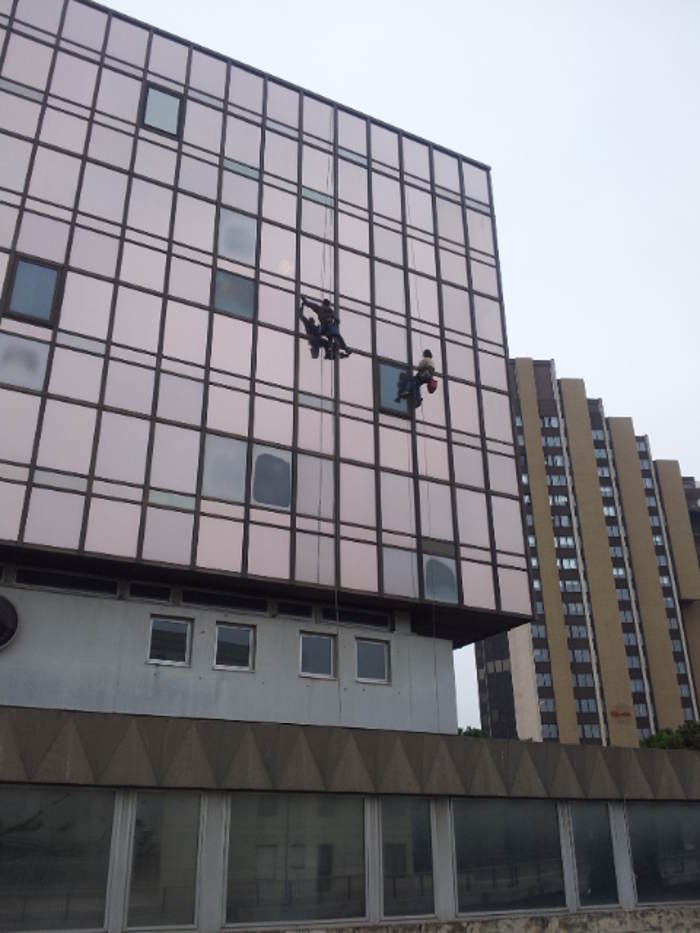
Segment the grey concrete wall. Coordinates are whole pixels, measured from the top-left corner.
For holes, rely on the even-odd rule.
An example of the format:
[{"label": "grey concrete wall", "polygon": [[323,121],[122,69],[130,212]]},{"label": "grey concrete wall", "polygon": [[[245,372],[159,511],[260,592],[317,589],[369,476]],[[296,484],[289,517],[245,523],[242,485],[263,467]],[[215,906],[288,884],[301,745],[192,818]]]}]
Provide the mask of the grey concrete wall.
[{"label": "grey concrete wall", "polygon": [[[20,620],[17,636],[0,654],[0,705],[197,718],[314,724],[447,733],[457,732],[456,701],[451,643],[411,634],[407,619],[398,618],[394,633],[372,628],[267,616],[34,589],[5,585],[0,590],[17,607]],[[193,619],[191,660],[188,668],[157,665],[147,661],[152,614]],[[216,621],[251,624],[256,627],[255,671],[214,670]],[[304,630],[337,635],[337,678],[332,681],[299,676],[299,634]],[[391,643],[391,683],[384,685],[356,681],[355,638],[382,638]]]}]

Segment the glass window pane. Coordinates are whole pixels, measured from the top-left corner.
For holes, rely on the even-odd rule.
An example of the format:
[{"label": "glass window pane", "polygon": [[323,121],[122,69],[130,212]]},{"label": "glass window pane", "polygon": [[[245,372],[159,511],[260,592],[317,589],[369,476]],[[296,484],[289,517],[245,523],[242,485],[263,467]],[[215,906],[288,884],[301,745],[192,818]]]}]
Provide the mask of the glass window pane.
[{"label": "glass window pane", "polygon": [[356,643],[357,651],[357,678],[382,682],[387,682],[389,678],[389,648],[386,642],[358,639]]},{"label": "glass window pane", "polygon": [[405,289],[404,274],[402,269],[375,261],[375,298],[376,304],[388,309],[401,313],[405,313]]},{"label": "glass window pane", "polygon": [[148,508],[146,514],[146,525],[143,546],[143,556],[145,560],[152,560],[189,565],[193,525],[193,515],[183,512],[178,512],[161,508]]},{"label": "glass window pane", "polygon": [[160,379],[157,414],[159,418],[199,425],[202,417],[202,406],[203,386],[202,382],[165,373],[162,373]]},{"label": "glass window pane", "polygon": [[6,390],[0,388],[0,458],[23,463],[29,462],[31,455],[36,427],[40,400],[37,396]]},{"label": "glass window pane", "polygon": [[362,917],[365,910],[364,881],[364,805],[361,796],[302,794],[289,795],[236,793],[231,796],[231,827],[229,849],[226,921],[248,925],[268,921],[299,922],[331,918]]},{"label": "glass window pane", "polygon": [[151,485],[160,488],[174,490],[185,493],[193,493],[196,487],[197,469],[199,454],[199,433],[192,430],[159,423],[155,426],[155,438],[153,449],[151,471]]},{"label": "glass window pane", "polygon": [[261,132],[260,127],[247,121],[228,116],[227,121],[225,145],[225,156],[243,164],[258,167],[260,159],[260,142]]},{"label": "glass window pane", "polygon": [[425,599],[443,602],[456,603],[458,598],[455,565],[455,560],[431,554],[423,554],[423,561]]},{"label": "glass window pane", "polygon": [[257,222],[255,218],[222,208],[220,216],[219,241],[218,250],[220,255],[252,265],[255,261],[255,251],[257,231]]},{"label": "glass window pane", "polygon": [[254,457],[251,498],[255,504],[271,506],[277,508],[289,509],[291,504],[291,452],[284,450],[255,445],[254,450]]},{"label": "glass window pane", "polygon": [[296,505],[298,513],[314,516],[319,518],[332,519],[334,512],[334,474],[332,461],[300,453],[297,460],[297,498]]},{"label": "glass window pane", "polygon": [[298,145],[296,141],[272,132],[268,132],[265,137],[264,164],[265,171],[293,181],[297,181],[297,159]]},{"label": "glass window pane", "polygon": [[248,555],[248,574],[288,579],[289,575],[290,551],[290,533],[287,529],[270,527],[265,525],[251,524],[249,532]]},{"label": "glass window pane", "polygon": [[332,141],[333,135],[333,109],[328,105],[311,97],[304,97],[303,106],[303,128],[305,133],[309,133],[325,140]]},{"label": "glass window pane", "polygon": [[582,906],[608,904],[614,904],[618,902],[617,888],[607,804],[603,802],[583,801],[572,801],[570,804],[573,826],[579,895]]},{"label": "glass window pane", "polygon": [[383,551],[384,593],[402,595],[414,598],[419,596],[417,562],[415,552],[385,547]]},{"label": "glass window pane", "polygon": [[105,412],[102,418],[97,459],[95,469],[96,475],[110,479],[141,484],[144,478],[146,455],[150,426],[148,421],[129,417],[109,412]]},{"label": "glass window pane", "polygon": [[241,502],[244,498],[247,444],[243,441],[208,434],[205,443],[205,460],[202,487],[203,495],[210,498],[223,499],[227,501]]},{"label": "glass window pane", "polygon": [[104,217],[117,223],[122,223],[127,179],[125,174],[90,163],[86,163],[79,206],[80,210],[97,216]]},{"label": "glass window pane", "polygon": [[375,497],[375,474],[374,470],[345,463],[341,463],[340,472],[340,509],[341,521],[347,521],[372,527],[376,526]]},{"label": "glass window pane", "polygon": [[252,668],[252,653],[253,629],[244,626],[217,624],[216,659],[216,665],[224,667],[248,669]]},{"label": "glass window pane", "polygon": [[253,280],[242,276],[233,274],[223,270],[216,270],[214,305],[216,309],[237,317],[252,319],[254,315],[254,302],[255,288]]},{"label": "glass window pane", "polygon": [[398,393],[401,382],[410,375],[405,368],[386,363],[379,363],[380,387],[380,409],[388,411],[408,415],[408,404],[406,398],[398,398]]},{"label": "glass window pane", "polygon": [[427,146],[411,139],[404,137],[402,140],[402,144],[404,160],[404,171],[427,180],[430,175],[428,150]]},{"label": "glass window pane", "polygon": [[334,664],[335,642],[334,636],[306,634],[301,633],[301,673],[330,677],[334,676]]},{"label": "glass window pane", "polygon": [[200,796],[197,792],[169,791],[138,791],[128,912],[128,926],[188,925],[194,923],[196,874],[199,826]]},{"label": "glass window pane", "polygon": [[188,654],[191,622],[183,620],[175,620],[160,618],[153,618],[151,624],[151,632],[149,652],[149,659],[153,661],[163,661],[182,664],[188,662]]},{"label": "glass window pane", "polygon": [[78,547],[84,508],[84,496],[38,488],[34,488],[31,496],[25,532],[24,541],[74,549]]},{"label": "glass window pane", "polygon": [[38,390],[43,389],[48,353],[48,344],[26,339],[21,337],[5,333],[0,333],[0,382],[15,386]]},{"label": "glass window pane", "polygon": [[660,802],[653,803],[641,802],[627,802],[627,813],[638,900],[642,903],[682,900],[698,900],[698,852],[700,848],[700,812],[696,803]]},{"label": "glass window pane", "polygon": [[0,849],[0,912],[3,929],[15,930],[103,928],[105,903],[115,793],[107,790],[4,785],[0,790],[0,824],[3,828]]},{"label": "glass window pane", "polygon": [[46,405],[38,456],[38,463],[43,466],[86,474],[89,467],[96,413],[94,409],[49,399]]},{"label": "glass window pane", "polygon": [[398,139],[397,134],[376,124],[371,124],[371,136],[372,158],[378,160],[394,167],[398,167]]},{"label": "glass window pane", "polygon": [[454,816],[459,912],[510,909],[538,909],[564,906],[564,888],[556,807],[555,802],[535,800],[455,799]]},{"label": "glass window pane", "polygon": [[297,91],[291,89],[270,81],[268,85],[267,110],[267,117],[292,126],[297,126],[299,117],[299,96]]},{"label": "glass window pane", "polygon": [[294,276],[296,253],[296,233],[268,223],[263,223],[260,262],[261,268],[269,270],[281,276],[290,277]]},{"label": "glass window pane", "polygon": [[136,558],[141,511],[142,506],[92,497],[85,545],[86,551]]},{"label": "glass window pane", "polygon": [[53,305],[58,274],[56,269],[19,259],[17,263],[9,308],[11,313],[36,320],[46,322],[50,320]]},{"label": "glass window pane", "polygon": [[388,916],[414,916],[433,913],[433,877],[430,808],[429,799],[392,797],[382,799],[383,892],[384,896],[384,913]]},{"label": "glass window pane", "polygon": [[262,78],[243,69],[231,65],[231,71],[229,93],[229,100],[259,114],[262,108],[263,82]]}]

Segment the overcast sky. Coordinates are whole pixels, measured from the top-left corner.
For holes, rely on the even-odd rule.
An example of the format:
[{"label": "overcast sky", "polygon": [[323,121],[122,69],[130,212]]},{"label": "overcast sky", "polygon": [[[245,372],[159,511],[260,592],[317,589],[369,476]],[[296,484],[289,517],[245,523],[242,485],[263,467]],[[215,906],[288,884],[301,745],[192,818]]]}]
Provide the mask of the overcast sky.
[{"label": "overcast sky", "polygon": [[[431,0],[354,0],[350,3],[315,0],[202,1],[175,4],[170,0],[113,0],[112,7],[484,162],[492,168],[510,355],[555,359],[559,377],[583,377],[590,397],[602,397],[608,416],[633,416],[637,432],[649,434],[653,457],[679,459],[683,473],[700,475],[700,433],[698,429],[700,258],[700,0]],[[460,723],[479,725],[472,648],[457,653]]]}]

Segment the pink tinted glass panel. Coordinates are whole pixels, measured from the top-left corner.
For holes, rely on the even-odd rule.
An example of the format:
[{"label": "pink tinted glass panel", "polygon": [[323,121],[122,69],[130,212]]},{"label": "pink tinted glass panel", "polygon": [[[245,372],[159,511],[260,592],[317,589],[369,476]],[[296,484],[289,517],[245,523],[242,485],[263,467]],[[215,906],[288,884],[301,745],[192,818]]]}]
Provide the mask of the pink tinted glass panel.
[{"label": "pink tinted glass panel", "polygon": [[29,543],[35,543],[66,548],[78,548],[84,502],[83,496],[49,490],[35,488],[31,495],[24,540]]},{"label": "pink tinted glass panel", "polygon": [[86,474],[89,468],[95,423],[95,410],[50,399],[46,404],[45,412],[37,461],[39,465],[62,470]]},{"label": "pink tinted glass panel", "polygon": [[158,423],[155,430],[155,438],[153,450],[150,482],[151,486],[186,493],[195,492],[199,454],[199,432]]},{"label": "pink tinted glass panel", "polygon": [[234,572],[239,572],[241,568],[241,560],[243,533],[243,523],[224,520],[203,515],[200,520],[196,562],[198,566],[213,569]]},{"label": "pink tinted glass panel", "polygon": [[249,531],[248,558],[248,570],[250,574],[287,579],[289,575],[290,531],[283,529],[251,524]]},{"label": "pink tinted glass panel", "polygon": [[484,564],[468,561],[461,561],[464,601],[466,605],[483,608],[495,609],[495,596],[492,566],[488,564]]},{"label": "pink tinted glass panel", "polygon": [[143,548],[143,559],[189,565],[194,515],[161,509],[147,508],[146,524]]},{"label": "pink tinted glass panel", "polygon": [[101,424],[99,445],[95,470],[96,475],[111,479],[141,484],[144,478],[146,455],[150,426],[148,421],[108,412],[104,412]]},{"label": "pink tinted glass panel", "polygon": [[531,606],[527,572],[508,568],[498,567],[499,586],[501,597],[501,610],[527,614],[531,613]]},{"label": "pink tinted glass panel", "polygon": [[37,397],[0,388],[0,458],[24,463],[28,463],[31,457],[32,450],[38,415],[40,401]]},{"label": "pink tinted glass panel", "polygon": [[457,507],[460,542],[486,548],[490,546],[485,495],[475,491],[463,489],[457,489]]},{"label": "pink tinted glass panel", "polygon": [[136,555],[141,508],[137,505],[96,498],[91,502],[85,546],[85,550],[127,557],[135,557]]},{"label": "pink tinted glass panel", "polygon": [[341,540],[340,547],[341,575],[341,585],[348,588],[376,592],[378,587],[377,578],[377,557],[376,546],[353,541]]},{"label": "pink tinted glass panel", "polygon": [[335,581],[335,544],[333,538],[299,532],[296,536],[296,563],[295,578],[301,581],[318,583],[328,585],[333,585]]},{"label": "pink tinted glass panel", "polygon": [[26,487],[22,484],[0,482],[0,539],[7,540],[15,540],[18,534]]}]

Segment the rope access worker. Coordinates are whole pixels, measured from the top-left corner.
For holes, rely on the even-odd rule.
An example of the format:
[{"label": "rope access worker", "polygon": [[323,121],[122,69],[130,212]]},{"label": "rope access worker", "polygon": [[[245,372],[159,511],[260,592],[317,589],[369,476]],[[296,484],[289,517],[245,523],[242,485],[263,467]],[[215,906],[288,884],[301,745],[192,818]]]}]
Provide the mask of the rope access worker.
[{"label": "rope access worker", "polygon": [[424,349],[422,357],[417,366],[415,374],[411,376],[400,373],[396,401],[409,398],[413,401],[414,407],[421,407],[422,401],[420,387],[426,384],[430,393],[434,392],[437,386],[435,378],[435,368],[430,350]]},{"label": "rope access worker", "polygon": [[300,314],[304,323],[311,346],[312,356],[314,356],[314,344],[307,320],[303,315],[303,308],[307,307],[316,313],[320,325],[319,332],[321,338],[325,338],[326,342],[320,341],[318,346],[325,346],[325,359],[335,359],[338,354],[338,349],[341,349],[340,358],[345,358],[351,354],[352,350],[348,348],[339,330],[339,315],[326,297],[321,303],[314,302],[302,295]]}]

